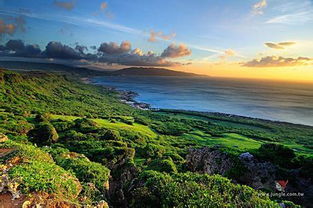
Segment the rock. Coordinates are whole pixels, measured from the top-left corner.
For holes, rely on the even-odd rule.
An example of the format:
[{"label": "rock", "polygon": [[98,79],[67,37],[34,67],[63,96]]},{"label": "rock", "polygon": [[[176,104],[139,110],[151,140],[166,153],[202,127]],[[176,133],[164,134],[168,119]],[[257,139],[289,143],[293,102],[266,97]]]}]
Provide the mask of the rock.
[{"label": "rock", "polygon": [[10,139],[5,135],[1,133],[0,134],[0,143],[4,142],[8,140]]},{"label": "rock", "polygon": [[239,158],[243,160],[249,160],[253,158],[254,156],[248,152],[244,153],[243,152],[240,156],[239,154]]},{"label": "rock", "polygon": [[[235,165],[235,159],[230,157],[228,154],[221,151],[216,148],[211,148],[205,147],[200,149],[190,149],[186,159],[189,170],[202,173],[213,174],[219,174],[225,176],[232,168],[236,168]],[[245,170],[238,178],[233,179],[243,184],[248,185],[256,189],[260,189],[265,188],[274,190],[275,186],[275,182],[277,167],[269,162],[261,162],[255,159],[253,155],[248,152],[245,153],[242,153],[239,157],[239,162],[241,162]]]},{"label": "rock", "polygon": [[241,182],[254,188],[255,189],[267,189],[274,190],[275,188],[275,184],[276,174],[278,170],[276,166],[269,162],[261,162],[256,159],[253,155],[248,152],[239,155],[239,159],[242,163],[246,169],[244,175],[242,175],[239,179]]},{"label": "rock", "polygon": [[225,153],[215,148],[211,148],[205,147],[204,148],[198,149],[190,149],[186,159],[187,164],[188,168],[192,171],[203,173],[212,174],[216,174],[225,175],[233,166],[233,162],[231,158]]},{"label": "rock", "polygon": [[131,164],[119,164],[121,165],[115,167],[115,170],[112,170],[112,172],[119,170],[122,174],[119,176],[113,176],[110,178],[109,185],[110,185],[108,193],[111,202],[113,206],[120,207],[128,207],[129,202],[127,201],[127,197],[129,190],[126,190],[126,184],[131,184],[138,174],[138,170],[134,165],[134,164],[129,163]]}]

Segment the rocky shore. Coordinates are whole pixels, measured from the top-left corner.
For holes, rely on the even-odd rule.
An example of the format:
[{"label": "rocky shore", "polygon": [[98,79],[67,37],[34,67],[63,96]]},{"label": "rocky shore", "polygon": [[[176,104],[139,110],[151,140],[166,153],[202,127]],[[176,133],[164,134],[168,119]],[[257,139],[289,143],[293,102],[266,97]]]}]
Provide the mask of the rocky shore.
[{"label": "rocky shore", "polygon": [[120,96],[120,100],[124,103],[125,103],[133,107],[143,110],[148,110],[150,109],[150,105],[146,103],[141,102],[137,102],[135,99],[136,96],[138,96],[138,93],[130,91],[121,90],[117,90],[113,88],[113,90],[117,91],[118,92]]}]

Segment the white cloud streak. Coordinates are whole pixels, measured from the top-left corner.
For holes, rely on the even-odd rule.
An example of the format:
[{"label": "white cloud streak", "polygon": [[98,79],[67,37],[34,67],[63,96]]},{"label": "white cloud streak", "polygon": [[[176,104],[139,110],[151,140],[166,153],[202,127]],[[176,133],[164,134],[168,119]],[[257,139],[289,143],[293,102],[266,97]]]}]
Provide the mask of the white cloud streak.
[{"label": "white cloud streak", "polygon": [[313,21],[313,3],[309,0],[305,0],[300,2],[299,1],[286,3],[274,8],[272,8],[280,13],[280,15],[275,16],[267,20],[265,23],[270,24],[285,24],[290,25],[299,24],[303,24],[310,21]]}]

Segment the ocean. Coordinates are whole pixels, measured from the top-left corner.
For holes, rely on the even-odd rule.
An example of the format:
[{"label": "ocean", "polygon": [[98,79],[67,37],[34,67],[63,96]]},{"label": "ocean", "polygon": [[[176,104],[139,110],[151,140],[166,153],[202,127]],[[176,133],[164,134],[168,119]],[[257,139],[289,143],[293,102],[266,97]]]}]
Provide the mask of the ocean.
[{"label": "ocean", "polygon": [[101,85],[115,87],[116,89],[133,91],[139,94],[135,99],[140,102],[144,102],[149,104],[154,108],[178,109],[209,112],[217,112],[258,118],[278,121],[282,121],[313,126],[313,84],[299,83],[279,82],[260,80],[232,79],[204,77],[170,77],[148,76],[105,76],[93,78],[92,82]]}]

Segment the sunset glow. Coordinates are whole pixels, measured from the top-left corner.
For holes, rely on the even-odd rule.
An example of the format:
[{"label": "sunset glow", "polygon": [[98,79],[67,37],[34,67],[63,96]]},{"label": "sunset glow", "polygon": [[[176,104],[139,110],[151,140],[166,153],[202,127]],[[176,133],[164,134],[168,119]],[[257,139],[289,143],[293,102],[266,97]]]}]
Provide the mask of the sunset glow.
[{"label": "sunset glow", "polygon": [[[138,0],[127,2],[121,0],[111,1],[93,1],[92,3],[84,1],[44,1],[32,0],[26,1],[8,0],[0,0],[0,6],[1,60],[10,59],[34,59],[46,62],[66,63],[76,65],[86,65],[106,69],[114,69],[129,66],[167,67],[176,70],[203,74],[212,76],[263,79],[272,79],[313,82],[313,60],[312,56],[313,40],[313,4],[311,0],[278,0],[216,1],[212,0],[208,1],[201,0],[196,3],[185,0],[147,2]],[[7,44],[8,40],[21,40],[29,50],[21,50],[15,47],[14,42]],[[57,55],[54,50],[59,50]]]}]

